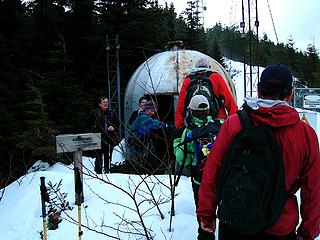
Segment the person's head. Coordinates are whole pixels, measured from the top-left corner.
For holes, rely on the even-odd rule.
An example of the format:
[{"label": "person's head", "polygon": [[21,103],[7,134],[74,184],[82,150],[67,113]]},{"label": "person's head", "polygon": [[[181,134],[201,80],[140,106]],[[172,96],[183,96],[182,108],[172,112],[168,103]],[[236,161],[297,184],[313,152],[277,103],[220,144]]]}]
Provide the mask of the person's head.
[{"label": "person's head", "polygon": [[202,119],[209,115],[209,111],[210,107],[208,99],[205,96],[201,95],[196,95],[191,98],[188,108],[191,115],[198,118]]},{"label": "person's head", "polygon": [[144,106],[144,111],[147,115],[152,116],[154,116],[156,111],[157,111],[157,107],[155,103],[151,100],[150,100],[146,102]]},{"label": "person's head", "polygon": [[289,101],[291,97],[292,92],[292,88],[293,78],[292,74],[288,67],[280,64],[276,64],[267,67],[262,73],[258,85],[258,93],[259,97],[268,99]]},{"label": "person's head", "polygon": [[209,59],[204,58],[200,58],[200,60],[199,58],[195,64],[195,67],[198,68],[211,68],[211,66],[208,60]]},{"label": "person's head", "polygon": [[148,100],[145,96],[142,96],[139,100],[139,107],[143,109],[145,104]]},{"label": "person's head", "polygon": [[107,110],[109,106],[109,103],[108,98],[104,97],[100,97],[99,100],[99,108],[103,111]]}]

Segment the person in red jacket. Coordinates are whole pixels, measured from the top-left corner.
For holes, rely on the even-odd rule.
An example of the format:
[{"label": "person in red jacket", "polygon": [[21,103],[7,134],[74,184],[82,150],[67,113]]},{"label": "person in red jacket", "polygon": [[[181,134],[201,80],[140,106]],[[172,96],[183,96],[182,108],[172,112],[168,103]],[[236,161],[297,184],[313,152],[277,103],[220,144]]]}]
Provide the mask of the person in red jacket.
[{"label": "person in red jacket", "polygon": [[[219,110],[217,118],[225,120],[229,115],[235,114],[238,108],[233,97],[232,96],[223,78],[216,72],[212,72],[209,77],[212,84],[212,89],[215,95],[219,98],[223,100],[223,106]],[[179,94],[178,99],[175,116],[175,124],[176,128],[180,129],[185,127],[184,121],[185,117],[185,110],[186,100],[187,91],[190,84],[191,79],[189,74],[184,80]],[[207,63],[201,58],[196,65],[197,67],[192,70],[191,73],[198,71],[213,71]],[[227,111],[227,115],[226,113],[225,109]]]},{"label": "person in red jacket", "polygon": [[[291,190],[295,194],[300,188],[301,200],[300,209],[301,221],[296,231],[299,220],[299,214],[297,198],[294,194],[291,194],[284,206],[282,213],[275,224],[266,229],[265,231],[256,235],[245,235],[229,229],[223,224],[219,223],[219,239],[228,240],[234,239],[241,240],[269,240],[273,239],[294,240],[309,240],[314,239],[319,235],[320,217],[320,163],[319,146],[317,136],[313,128],[299,118],[298,112],[286,103],[290,100],[292,91],[292,75],[290,71],[286,66],[277,64],[266,68],[262,73],[258,87],[259,98],[245,98],[245,103],[251,108],[250,115],[254,125],[266,125],[271,127],[282,150],[286,179],[285,183],[287,191]],[[197,214],[200,219],[201,227],[205,230],[211,232],[215,232],[216,214],[215,216],[217,206],[216,197],[216,183],[218,174],[229,145],[233,138],[241,130],[241,124],[238,115],[236,114],[229,117],[222,126],[208,157],[206,165],[203,173],[202,181],[199,192],[199,206],[197,210]]]}]

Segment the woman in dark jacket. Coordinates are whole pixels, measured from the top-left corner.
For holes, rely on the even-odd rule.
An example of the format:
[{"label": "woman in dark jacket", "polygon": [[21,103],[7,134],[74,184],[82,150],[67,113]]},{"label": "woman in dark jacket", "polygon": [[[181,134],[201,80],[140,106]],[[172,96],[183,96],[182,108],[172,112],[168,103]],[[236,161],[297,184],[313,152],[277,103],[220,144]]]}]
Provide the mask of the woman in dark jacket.
[{"label": "woman in dark jacket", "polygon": [[112,150],[114,146],[118,143],[117,136],[119,127],[119,123],[117,115],[109,108],[109,100],[105,97],[100,97],[99,100],[99,107],[93,111],[94,115],[94,131],[100,133],[101,133],[101,149],[96,151],[95,169],[96,173],[101,174],[102,172],[102,167],[104,168],[104,172],[107,173],[110,171],[111,159]]}]

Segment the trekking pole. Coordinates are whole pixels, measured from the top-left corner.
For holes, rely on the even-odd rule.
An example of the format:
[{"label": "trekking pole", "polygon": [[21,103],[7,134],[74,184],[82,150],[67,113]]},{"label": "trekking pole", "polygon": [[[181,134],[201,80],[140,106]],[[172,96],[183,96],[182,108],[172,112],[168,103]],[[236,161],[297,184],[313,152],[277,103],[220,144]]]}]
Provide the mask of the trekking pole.
[{"label": "trekking pole", "polygon": [[171,206],[170,217],[169,232],[171,232],[172,228],[172,224],[173,216],[175,216],[175,205],[174,201],[175,189],[175,180],[176,174],[174,171],[174,180],[172,185],[171,194]]},{"label": "trekking pole", "polygon": [[108,173],[110,173],[111,167],[111,145],[109,142],[108,147]]},{"label": "trekking pole", "polygon": [[45,202],[48,202],[49,200],[49,195],[48,197],[47,189],[45,185],[45,177],[40,177],[40,188],[41,196],[42,210],[43,228],[43,240],[47,240],[46,222],[46,209]]},{"label": "trekking pole", "polygon": [[76,202],[76,203],[78,210],[78,236],[79,240],[81,240],[82,235],[83,233],[81,229],[81,205],[82,201],[81,198],[83,190],[83,187],[80,175],[80,171],[79,168],[75,167],[74,172],[75,170],[75,191],[77,195]]},{"label": "trekking pole", "polygon": [[175,180],[174,185],[177,186],[178,186],[179,181],[184,169],[186,163],[187,155],[186,148],[187,150],[187,142],[184,141],[181,145],[179,144],[178,146],[180,147],[182,145],[184,145],[184,154],[181,166],[179,170],[179,172],[177,176],[175,173]]},{"label": "trekking pole", "polygon": [[191,141],[193,140],[191,139],[187,139],[187,132],[185,132],[184,139],[184,141],[177,145],[180,149],[183,144],[184,149],[183,147],[183,155],[184,153],[180,169],[179,170],[178,174],[177,176],[175,172],[175,176],[174,174],[175,177],[174,182],[175,187],[177,187],[181,176],[183,172],[184,167],[185,167],[187,156],[187,144]]}]

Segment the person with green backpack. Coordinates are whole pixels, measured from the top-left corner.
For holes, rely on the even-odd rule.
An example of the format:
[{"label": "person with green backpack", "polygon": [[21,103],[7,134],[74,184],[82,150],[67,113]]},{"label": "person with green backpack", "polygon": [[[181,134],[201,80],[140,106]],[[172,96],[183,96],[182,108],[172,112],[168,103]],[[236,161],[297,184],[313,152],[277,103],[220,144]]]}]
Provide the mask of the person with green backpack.
[{"label": "person with green backpack", "polygon": [[[176,158],[176,172],[177,176],[175,184],[177,185],[181,175],[183,175],[191,177],[192,185],[196,207],[198,206],[198,192],[201,181],[202,171],[208,154],[211,148],[213,142],[221,126],[220,121],[214,121],[209,113],[209,103],[206,97],[202,95],[196,95],[192,97],[188,109],[190,116],[189,121],[181,136],[175,139],[173,145]],[[198,240],[210,239],[214,239],[214,234],[201,230],[200,223],[198,220],[199,225],[198,232]]]}]

